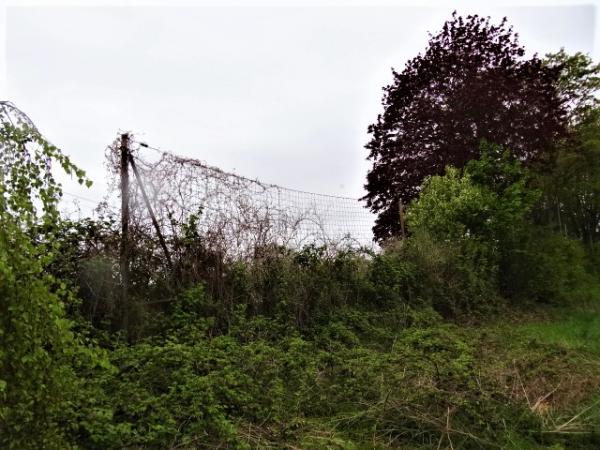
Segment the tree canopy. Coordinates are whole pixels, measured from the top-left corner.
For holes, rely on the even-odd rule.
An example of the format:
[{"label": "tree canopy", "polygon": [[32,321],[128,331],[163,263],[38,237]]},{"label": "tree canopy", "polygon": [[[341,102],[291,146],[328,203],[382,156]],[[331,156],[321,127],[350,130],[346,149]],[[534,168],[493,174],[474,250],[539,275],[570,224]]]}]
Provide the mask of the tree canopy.
[{"label": "tree canopy", "polygon": [[517,158],[527,163],[544,161],[556,138],[564,134],[566,125],[566,102],[557,88],[562,66],[555,64],[546,64],[536,56],[526,59],[524,48],[518,43],[518,37],[504,19],[497,25],[490,23],[490,19],[474,15],[463,18],[455,13],[437,35],[431,36],[426,51],[409,61],[402,72],[393,71],[393,83],[384,88],[383,112],[369,128],[372,139],[366,146],[373,165],[367,176],[365,199],[369,208],[378,215],[374,230],[376,239],[381,240],[399,234],[399,202],[408,203],[417,196],[425,177],[442,174],[448,164],[460,169],[479,155],[479,143],[483,139],[509,148]]}]

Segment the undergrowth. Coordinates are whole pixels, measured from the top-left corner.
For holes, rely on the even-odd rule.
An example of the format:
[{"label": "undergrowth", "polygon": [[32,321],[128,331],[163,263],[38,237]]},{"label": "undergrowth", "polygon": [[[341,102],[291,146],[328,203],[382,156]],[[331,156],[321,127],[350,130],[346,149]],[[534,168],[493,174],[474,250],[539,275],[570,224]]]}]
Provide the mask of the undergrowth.
[{"label": "undergrowth", "polygon": [[[391,308],[386,313],[361,311],[347,306],[327,321],[302,332],[266,315],[247,319],[240,311],[233,316],[228,333],[214,336],[210,317],[184,327],[172,323],[161,333],[132,345],[118,345],[110,352],[111,368],[95,374],[89,385],[95,402],[84,409],[89,420],[81,419],[77,433],[80,445],[86,448],[297,448],[307,449],[436,448],[473,449],[591,449],[600,446],[600,361],[578,346],[566,346],[532,332],[533,325],[511,328],[493,323],[468,328],[446,322],[431,309]],[[187,302],[190,296],[207,296],[203,289],[195,289],[181,298]]]}]

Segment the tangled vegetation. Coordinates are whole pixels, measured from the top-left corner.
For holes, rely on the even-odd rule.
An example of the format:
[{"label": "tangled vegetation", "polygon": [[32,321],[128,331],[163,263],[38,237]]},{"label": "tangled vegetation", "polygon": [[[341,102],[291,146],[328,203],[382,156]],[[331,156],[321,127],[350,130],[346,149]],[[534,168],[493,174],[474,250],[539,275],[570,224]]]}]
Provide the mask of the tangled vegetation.
[{"label": "tangled vegetation", "polygon": [[296,250],[272,244],[257,248],[252,259],[231,258],[206,243],[194,216],[166,238],[174,262],[171,268],[160,258],[155,237],[133,226],[129,297],[123,302],[119,272],[120,227],[109,212],[97,219],[68,220],[58,213],[61,190],[52,173],[57,166],[87,184],[86,175],[30,125],[3,120],[0,135],[0,447],[10,449],[239,449],[262,448],[315,449],[600,449],[600,224],[600,124],[595,99],[580,93],[594,85],[597,69],[586,56],[558,53],[544,62],[564,71],[558,88],[570,91],[575,102],[567,137],[554,142],[556,158],[544,169],[528,167],[502,143],[482,141],[469,162],[426,179],[407,211],[407,236],[387,241],[380,252],[310,246]]}]

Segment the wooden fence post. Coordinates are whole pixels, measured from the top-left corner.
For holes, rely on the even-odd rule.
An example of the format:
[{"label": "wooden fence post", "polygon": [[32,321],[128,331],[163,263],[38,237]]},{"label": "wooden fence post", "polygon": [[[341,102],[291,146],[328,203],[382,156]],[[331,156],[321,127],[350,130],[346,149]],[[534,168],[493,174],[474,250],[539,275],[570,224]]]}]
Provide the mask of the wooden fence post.
[{"label": "wooden fence post", "polygon": [[127,330],[129,319],[129,310],[130,308],[128,295],[129,281],[129,263],[130,253],[129,230],[129,173],[128,169],[129,163],[129,133],[121,133],[120,152],[120,170],[121,209],[121,231],[120,254],[121,297],[120,302],[122,318],[121,319],[121,325],[123,329]]}]

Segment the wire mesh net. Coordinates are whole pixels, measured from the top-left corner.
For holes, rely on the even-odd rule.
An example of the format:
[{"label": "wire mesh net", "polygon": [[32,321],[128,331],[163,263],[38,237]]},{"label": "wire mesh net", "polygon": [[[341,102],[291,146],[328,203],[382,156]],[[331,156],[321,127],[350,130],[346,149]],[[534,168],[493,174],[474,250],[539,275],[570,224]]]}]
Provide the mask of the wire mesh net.
[{"label": "wire mesh net", "polygon": [[25,126],[38,133],[38,131],[31,119],[22,111],[18,108],[10,101],[0,101],[0,125]]},{"label": "wire mesh net", "polygon": [[[216,168],[196,159],[188,158],[152,147],[144,143],[134,142],[133,159],[142,180],[132,178],[130,196],[132,222],[150,229],[151,223],[140,186],[142,182],[159,225],[166,235],[181,235],[183,228],[189,230],[192,226],[207,243],[232,256],[254,256],[260,249],[276,246],[298,249],[308,245],[325,246],[329,248],[374,248],[372,229],[374,217],[358,199],[305,192],[251,179]],[[109,154],[115,174],[118,163],[118,150],[115,144]]]}]

